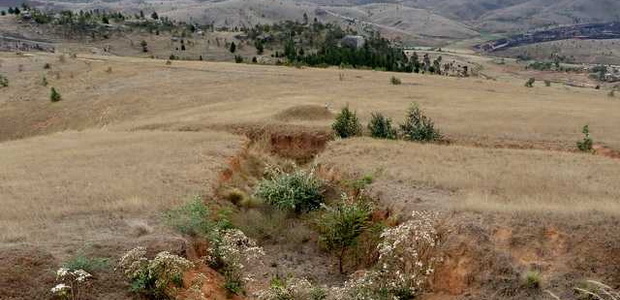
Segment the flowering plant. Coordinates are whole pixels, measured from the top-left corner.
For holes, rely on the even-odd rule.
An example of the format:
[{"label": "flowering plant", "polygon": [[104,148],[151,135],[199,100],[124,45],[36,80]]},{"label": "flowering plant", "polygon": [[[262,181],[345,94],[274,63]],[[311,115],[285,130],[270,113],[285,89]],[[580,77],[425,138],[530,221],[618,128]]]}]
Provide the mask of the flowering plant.
[{"label": "flowering plant", "polygon": [[56,280],[58,284],[51,289],[52,294],[56,297],[60,299],[73,300],[77,300],[81,299],[81,292],[82,288],[91,277],[92,279],[92,275],[85,271],[81,269],[75,270],[71,270],[67,268],[61,268],[56,271]]}]

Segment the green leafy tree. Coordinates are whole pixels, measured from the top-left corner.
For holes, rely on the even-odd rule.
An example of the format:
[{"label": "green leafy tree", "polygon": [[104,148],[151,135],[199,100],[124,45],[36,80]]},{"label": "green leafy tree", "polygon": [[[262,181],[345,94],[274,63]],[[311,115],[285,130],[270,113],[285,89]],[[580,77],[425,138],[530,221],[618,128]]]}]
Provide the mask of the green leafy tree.
[{"label": "green leafy tree", "polygon": [[347,104],[336,117],[336,121],[332,124],[332,128],[335,132],[338,137],[345,138],[353,137],[362,135],[362,127],[357,117],[356,113],[351,111]]},{"label": "green leafy tree", "polygon": [[51,102],[57,102],[61,101],[62,97],[61,96],[53,86],[51,89],[51,91],[50,98]]},{"label": "green leafy tree", "polygon": [[411,141],[421,141],[426,142],[440,140],[442,137],[438,130],[435,128],[432,120],[423,114],[423,112],[416,103],[412,103],[409,109],[404,123],[400,125],[404,138]]},{"label": "green leafy tree", "polygon": [[236,44],[233,41],[230,45],[229,51],[232,53],[235,53],[237,48]]},{"label": "green leafy tree", "polygon": [[321,234],[320,239],[327,249],[335,252],[339,262],[339,270],[342,275],[344,272],[343,264],[347,249],[356,245],[360,236],[368,226],[371,210],[369,206],[363,203],[347,203],[348,200],[345,194],[343,197],[343,201],[334,208],[328,208],[328,210],[323,216],[320,221]]}]

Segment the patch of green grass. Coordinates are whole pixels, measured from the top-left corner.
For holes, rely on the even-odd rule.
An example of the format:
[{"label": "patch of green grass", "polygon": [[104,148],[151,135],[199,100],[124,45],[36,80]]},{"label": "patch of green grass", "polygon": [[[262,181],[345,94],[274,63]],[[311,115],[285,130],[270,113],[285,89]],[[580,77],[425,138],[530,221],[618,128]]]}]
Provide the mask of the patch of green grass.
[{"label": "patch of green grass", "polygon": [[77,270],[81,269],[86,271],[90,273],[97,271],[108,269],[110,265],[108,258],[94,257],[89,257],[81,253],[80,253],[64,263],[62,267],[72,270]]}]

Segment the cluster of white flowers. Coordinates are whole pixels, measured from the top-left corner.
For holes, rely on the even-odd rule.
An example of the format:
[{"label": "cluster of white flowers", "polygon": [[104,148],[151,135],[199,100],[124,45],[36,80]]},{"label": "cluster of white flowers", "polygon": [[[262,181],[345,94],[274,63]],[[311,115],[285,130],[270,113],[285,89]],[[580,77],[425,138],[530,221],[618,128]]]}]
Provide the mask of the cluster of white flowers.
[{"label": "cluster of white flowers", "polygon": [[142,247],[136,247],[122,256],[116,269],[120,269],[127,278],[132,281],[153,281],[157,289],[161,291],[165,291],[173,280],[177,279],[182,277],[183,272],[193,267],[193,263],[186,259],[170,253],[166,251],[158,253],[154,259],[150,260],[146,257],[146,248]]},{"label": "cluster of white flowers", "polygon": [[436,263],[441,260],[437,255],[439,243],[439,236],[435,226],[437,217],[435,213],[413,211],[412,219],[394,228],[387,229],[381,235],[382,241],[378,246],[379,257],[377,269],[365,272],[363,275],[347,281],[343,287],[332,288],[329,299],[357,299],[361,300],[368,299],[376,299],[377,290],[392,294],[397,293],[406,293],[413,296],[420,293],[428,282],[428,278],[433,274]]},{"label": "cluster of white flowers", "polygon": [[155,258],[148,263],[148,272],[157,278],[156,282],[156,287],[159,289],[165,289],[172,278],[178,277],[182,276],[183,272],[193,267],[193,263],[186,259],[165,251],[157,254]]},{"label": "cluster of white flowers", "polygon": [[59,283],[51,289],[51,293],[57,297],[63,299],[70,299],[75,300],[80,299],[80,285],[84,284],[88,279],[92,278],[92,275],[85,271],[81,269],[75,270],[71,270],[67,268],[59,268],[56,272],[56,281],[61,283]]},{"label": "cluster of white flowers", "polygon": [[[229,229],[222,232],[222,236],[221,241],[208,249],[207,261],[212,265],[219,262],[224,265],[228,272],[236,273],[240,277],[243,270],[245,269],[246,265],[260,262],[260,260],[265,254],[262,248],[258,246],[255,241],[247,237],[242,231],[235,229]],[[250,281],[251,277],[245,277],[243,281]]]},{"label": "cluster of white flowers", "polygon": [[259,292],[257,296],[258,300],[270,300],[293,299],[324,299],[326,296],[326,290],[315,286],[312,283],[305,279],[292,278],[283,283],[273,284],[267,289]]}]

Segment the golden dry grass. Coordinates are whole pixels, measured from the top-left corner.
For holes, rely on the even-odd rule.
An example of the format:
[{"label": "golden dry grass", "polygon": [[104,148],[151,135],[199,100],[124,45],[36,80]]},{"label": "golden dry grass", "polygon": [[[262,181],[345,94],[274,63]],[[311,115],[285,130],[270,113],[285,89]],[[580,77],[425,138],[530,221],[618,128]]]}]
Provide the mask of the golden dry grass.
[{"label": "golden dry grass", "polygon": [[[332,142],[319,158],[319,162],[349,172],[359,174],[378,174],[375,186],[388,186],[397,188],[426,189],[430,188],[447,191],[454,195],[430,200],[438,207],[485,211],[522,212],[572,212],[597,211],[615,215],[620,214],[620,186],[616,183],[620,175],[620,161],[586,154],[531,150],[495,149],[386,141],[363,138]],[[416,196],[412,193],[405,193],[387,201],[403,202]],[[397,191],[387,192],[391,195],[398,195]]]},{"label": "golden dry grass", "polygon": [[[21,57],[2,52],[0,72],[10,75],[11,85],[0,94],[0,140],[65,130],[114,125],[117,129],[152,128],[218,127],[246,123],[295,124],[327,128],[331,120],[302,120],[278,121],[273,117],[294,106],[331,104],[333,113],[348,103],[359,114],[364,123],[373,111],[380,111],[399,122],[410,102],[417,101],[436,122],[439,128],[458,143],[480,143],[488,145],[528,144],[574,149],[575,142],[581,138],[581,127],[589,123],[595,141],[605,143],[614,148],[620,148],[620,128],[617,123],[620,102],[610,99],[605,91],[558,86],[524,89],[522,80],[489,81],[473,78],[462,79],[410,74],[397,74],[404,84],[395,87],[388,83],[392,73],[369,71],[325,69],[300,69],[270,66],[222,63],[176,61],[169,67],[160,60],[95,56],[81,56],[64,64],[56,63],[58,56],[36,55]],[[65,100],[54,104],[49,103],[49,89],[35,84],[44,73],[60,72],[60,79],[48,74],[49,86],[55,86]],[[45,72],[42,68],[45,61],[53,61],[52,70]],[[25,65],[25,72],[16,72],[19,64]],[[344,81],[338,80],[340,72],[344,74]],[[113,73],[104,72],[111,65]]]},{"label": "golden dry grass", "polygon": [[55,240],[60,236],[70,236],[70,239],[90,240],[113,229],[109,227],[116,219],[148,218],[195,195],[208,194],[228,158],[235,154],[240,145],[238,137],[223,133],[203,132],[199,133],[147,132],[113,132],[88,130],[84,132],[67,132],[15,141],[0,143],[0,197],[3,208],[0,212],[0,241],[5,242],[17,241],[42,243]]}]

